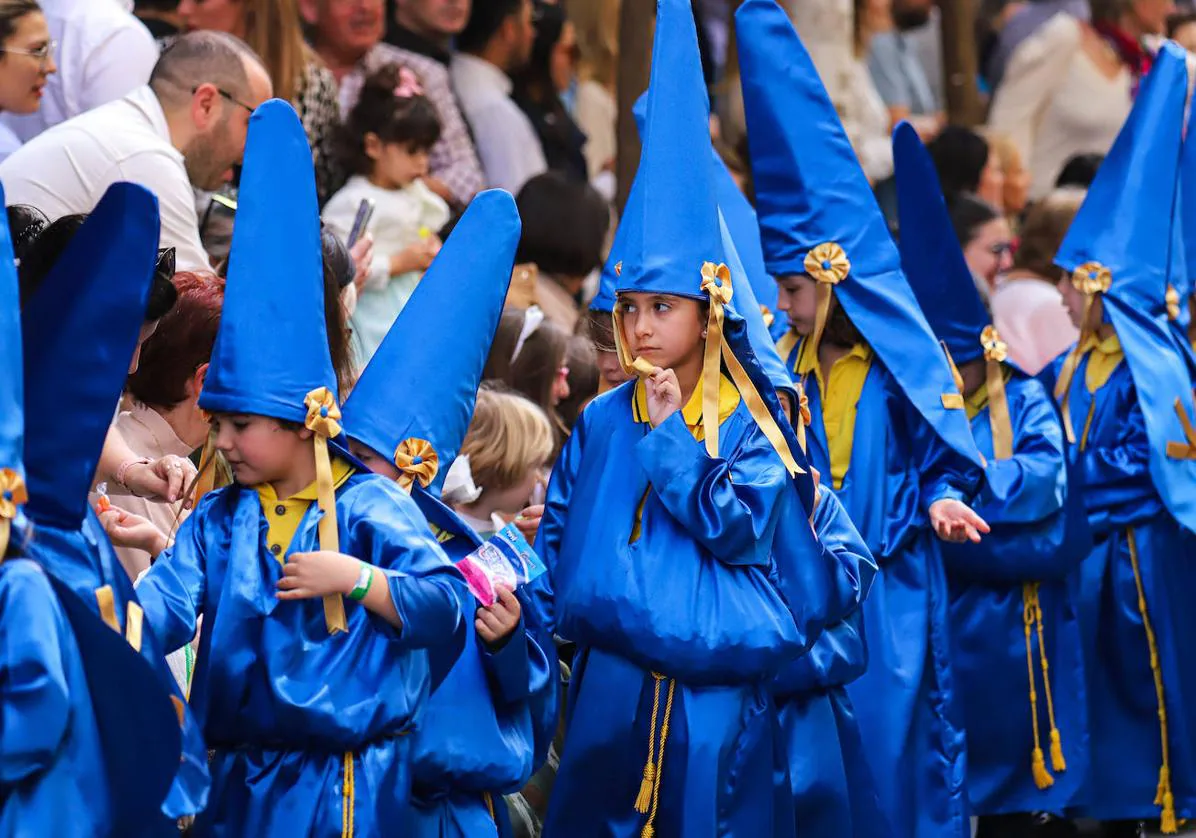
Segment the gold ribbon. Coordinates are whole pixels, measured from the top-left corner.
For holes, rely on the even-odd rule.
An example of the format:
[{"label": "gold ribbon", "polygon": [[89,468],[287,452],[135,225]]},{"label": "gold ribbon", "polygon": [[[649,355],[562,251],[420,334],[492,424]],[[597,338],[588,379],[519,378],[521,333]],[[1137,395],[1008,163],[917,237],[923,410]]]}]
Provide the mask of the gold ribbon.
[{"label": "gold ribbon", "polygon": [[1007,345],[1002,341],[996,328],[992,325],[988,325],[982,331],[980,341],[983,348],[986,365],[986,384],[989,403],[989,418],[993,441],[994,459],[999,460],[1011,459],[1013,455],[1013,435],[1006,393],[1003,363],[1007,357]]},{"label": "gold ribbon", "polygon": [[940,346],[943,351],[952,375],[954,384],[957,392],[950,392],[941,395],[941,403],[945,409],[960,410],[965,409],[964,396],[964,381],[945,342],[940,340]]},{"label": "gold ribbon", "polygon": [[760,304],[761,315],[766,328],[771,328],[775,320],[775,316],[768,306]]},{"label": "gold ribbon", "polygon": [[[317,504],[322,513],[318,526],[319,545],[321,550],[339,552],[339,538],[335,502],[335,494],[328,443],[328,439],[339,435],[341,414],[333,393],[327,388],[320,387],[309,392],[305,398],[307,412],[305,427],[313,432],[315,456],[317,495]],[[323,604],[327,629],[330,634],[348,631],[343,599],[339,593],[323,597]]]},{"label": "gold ribbon", "polygon": [[1166,310],[1170,321],[1178,320],[1180,313],[1180,299],[1177,289],[1172,285],[1168,284],[1165,295]]},{"label": "gold ribbon", "polygon": [[1100,263],[1094,261],[1082,264],[1074,270],[1071,279],[1073,286],[1086,296],[1079,338],[1062,367],[1055,389],[1055,397],[1059,401],[1065,433],[1069,443],[1075,443],[1076,440],[1069,407],[1071,382],[1084,352],[1083,348],[1095,330],[1089,323],[1093,307],[1100,294],[1107,292],[1111,285],[1112,278],[1110,270]]},{"label": "gold ribbon", "polygon": [[28,492],[21,475],[11,468],[0,469],[0,561],[3,561],[10,540],[12,523],[17,514],[18,507],[28,501]]},{"label": "gold ribbon", "polygon": [[804,269],[816,282],[816,316],[813,332],[802,344],[796,368],[802,368],[804,355],[812,354],[817,364],[817,353],[826,324],[829,318],[833,287],[846,278],[850,271],[851,264],[844,250],[836,242],[826,242],[811,249],[807,254],[804,261]]},{"label": "gold ribbon", "polygon": [[1170,458],[1180,460],[1196,460],[1196,429],[1181,400],[1178,396],[1174,403],[1174,408],[1183,428],[1185,438],[1185,442],[1168,441],[1166,445],[1166,455]]},{"label": "gold ribbon", "polygon": [[430,485],[438,473],[439,458],[431,443],[422,439],[413,437],[403,440],[397,447],[394,454],[394,462],[400,472],[398,483],[403,490],[410,493],[416,481],[425,489]]},{"label": "gold ribbon", "polygon": [[809,400],[804,388],[798,381],[795,385],[798,400],[796,422],[794,422],[794,428],[799,444],[803,450],[807,451],[807,433],[806,428],[812,423],[812,416],[809,405]]}]

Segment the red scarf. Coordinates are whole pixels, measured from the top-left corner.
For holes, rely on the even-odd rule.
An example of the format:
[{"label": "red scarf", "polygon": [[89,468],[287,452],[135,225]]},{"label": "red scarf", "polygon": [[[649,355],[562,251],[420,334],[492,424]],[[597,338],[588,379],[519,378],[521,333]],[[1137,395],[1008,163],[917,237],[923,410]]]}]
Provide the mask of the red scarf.
[{"label": "red scarf", "polygon": [[1099,22],[1094,25],[1095,29],[1116,52],[1119,58],[1131,71],[1134,81],[1133,91],[1135,95],[1140,81],[1150,70],[1153,64],[1154,56],[1143,45],[1140,40],[1136,39],[1114,24],[1107,22]]}]

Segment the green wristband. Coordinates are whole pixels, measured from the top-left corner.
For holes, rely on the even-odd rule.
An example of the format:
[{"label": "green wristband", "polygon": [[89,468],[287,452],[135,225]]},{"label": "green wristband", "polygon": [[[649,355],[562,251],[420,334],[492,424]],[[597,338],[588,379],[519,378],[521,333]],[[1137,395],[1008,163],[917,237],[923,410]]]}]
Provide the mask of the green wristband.
[{"label": "green wristband", "polygon": [[372,584],[374,574],[372,566],[363,562],[361,568],[359,575],[354,588],[349,594],[349,598],[355,601],[361,601],[367,594]]}]

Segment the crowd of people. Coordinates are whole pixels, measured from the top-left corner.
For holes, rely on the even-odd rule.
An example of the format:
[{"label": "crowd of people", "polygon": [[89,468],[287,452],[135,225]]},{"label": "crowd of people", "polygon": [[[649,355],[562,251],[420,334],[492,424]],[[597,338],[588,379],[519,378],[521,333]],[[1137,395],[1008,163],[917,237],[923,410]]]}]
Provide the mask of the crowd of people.
[{"label": "crowd of people", "polygon": [[[1184,606],[1196,572],[1196,199],[1196,139],[1190,137],[1196,13],[1167,0],[984,0],[975,26],[985,124],[954,125],[945,117],[939,12],[932,0],[656,0],[650,84],[629,115],[616,109],[619,3],[585,0],[0,0],[0,354],[0,836],[243,836],[989,838],[1178,834],[1196,817],[1196,613]],[[632,183],[616,181],[616,121],[634,118],[642,148]]]}]

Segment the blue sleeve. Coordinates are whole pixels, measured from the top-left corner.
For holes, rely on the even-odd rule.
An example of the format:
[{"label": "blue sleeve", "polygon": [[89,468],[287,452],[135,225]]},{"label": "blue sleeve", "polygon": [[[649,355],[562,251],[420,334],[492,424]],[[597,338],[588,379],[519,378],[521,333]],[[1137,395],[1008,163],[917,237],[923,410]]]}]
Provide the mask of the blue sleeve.
[{"label": "blue sleeve", "polygon": [[824,559],[831,569],[832,592],[827,621],[832,624],[841,620],[856,609],[867,596],[878,569],[875,559],[837,496],[829,490],[823,490],[814,516],[815,531],[824,551]]},{"label": "blue sleeve", "polygon": [[137,597],[153,630],[166,654],[188,645],[195,636],[198,615],[202,613],[206,589],[206,551],[208,543],[225,544],[228,539],[211,541],[208,537],[208,519],[216,509],[225,509],[223,502],[218,508],[219,494],[213,494],[202,499],[198,507],[180,526],[174,544],[160,556],[136,588]]},{"label": "blue sleeve", "polygon": [[920,476],[920,500],[924,513],[938,500],[951,499],[970,504],[979,489],[983,476],[981,468],[946,444],[900,390],[890,375],[889,400],[897,399],[901,408],[890,413],[905,425],[898,429],[898,439],[903,433],[910,441],[910,455]]},{"label": "blue sleeve", "polygon": [[1120,419],[1120,431],[1114,444],[1110,446],[1088,446],[1080,455],[1084,478],[1084,501],[1096,535],[1102,535],[1121,526],[1124,513],[1143,504],[1158,504],[1158,495],[1150,470],[1150,445],[1145,426],[1145,418],[1136,398]]},{"label": "blue sleeve", "polygon": [[[1016,384],[1017,398],[1009,400],[1013,416],[1014,456],[1006,460],[990,460],[986,469],[987,482],[978,511],[991,524],[1001,523],[1008,524],[1031,523],[1044,520],[1062,508],[1066,490],[1066,467],[1063,430],[1055,408],[1040,384],[1032,380]],[[1007,389],[1011,397],[1014,393],[1014,386]]]},{"label": "blue sleeve", "polygon": [[545,562],[551,576],[556,566],[567,520],[572,489],[582,462],[583,447],[587,433],[590,408],[583,411],[555,463],[545,497],[545,508],[533,547]]},{"label": "blue sleeve", "polygon": [[661,503],[689,534],[719,560],[732,564],[759,564],[761,548],[767,552],[775,524],[773,511],[789,478],[779,458],[760,432],[753,425],[733,461],[708,456],[704,443],[697,441],[687,427],[679,410],[636,443],[638,459]]},{"label": "blue sleeve", "polygon": [[520,600],[527,637],[529,670],[527,687],[534,734],[534,765],[538,767],[547,759],[548,750],[557,729],[559,704],[558,699],[560,669],[552,625],[552,589],[548,573],[517,589],[516,593]]},{"label": "blue sleeve", "polygon": [[483,663],[494,692],[502,703],[508,705],[519,703],[527,698],[531,691],[530,675],[532,667],[528,654],[534,652],[529,647],[529,637],[522,619],[518,623],[515,630],[498,651],[491,651],[483,642],[481,647]]},{"label": "blue sleeve", "polygon": [[71,712],[70,699],[62,660],[64,637],[61,632],[64,624],[57,614],[57,600],[40,570],[13,567],[0,573],[0,613],[3,617],[4,631],[0,633],[0,790],[25,780],[49,768],[56,758],[67,730]]}]

